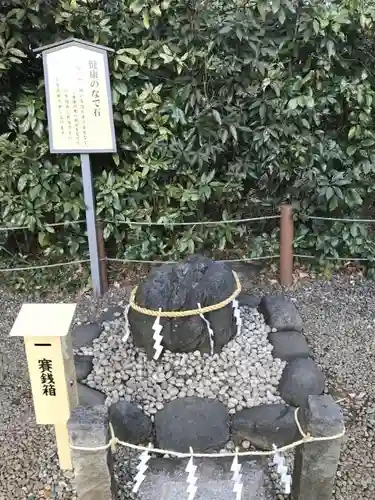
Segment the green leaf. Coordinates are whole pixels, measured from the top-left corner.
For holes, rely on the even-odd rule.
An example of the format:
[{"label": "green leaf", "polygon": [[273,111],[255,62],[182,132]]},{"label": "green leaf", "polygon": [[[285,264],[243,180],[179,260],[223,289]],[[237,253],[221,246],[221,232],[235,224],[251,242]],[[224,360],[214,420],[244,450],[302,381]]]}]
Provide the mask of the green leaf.
[{"label": "green leaf", "polygon": [[143,127],[142,127],[140,123],[135,120],[130,120],[129,122],[129,126],[131,127],[133,131],[141,135],[144,135],[145,133],[145,131]]},{"label": "green leaf", "polygon": [[226,143],[229,133],[228,135],[228,130],[226,129],[225,128],[222,132],[221,136],[221,140],[223,144]]},{"label": "green leaf", "polygon": [[356,131],[356,126],[352,126],[349,131],[348,135],[348,139],[352,139],[355,135]]},{"label": "green leaf", "polygon": [[24,174],[19,178],[17,186],[19,192],[22,192],[27,184],[28,176],[27,174]]},{"label": "green leaf", "polygon": [[328,40],[326,44],[329,57],[332,57],[335,53],[335,45],[333,41],[332,40]]},{"label": "green leaf", "polygon": [[35,200],[41,191],[41,186],[39,185],[35,185],[37,186],[32,187],[29,192],[29,196],[31,201],[35,201]]},{"label": "green leaf", "polygon": [[286,18],[285,12],[283,8],[279,8],[281,9],[278,12],[278,19],[281,25],[282,24],[283,26],[284,22],[285,24]]},{"label": "green leaf", "polygon": [[44,232],[39,232],[38,235],[38,242],[41,247],[44,247],[48,245],[49,241],[48,234]]},{"label": "green leaf", "polygon": [[34,132],[37,136],[37,137],[41,138],[43,136],[44,132],[44,127],[42,122],[38,120],[34,128]]},{"label": "green leaf", "polygon": [[263,22],[264,21],[266,20],[266,14],[267,16],[266,10],[266,6],[263,0],[257,2],[257,8]]},{"label": "green leaf", "polygon": [[317,34],[318,34],[320,30],[320,26],[318,20],[314,19],[313,22],[313,29],[316,35]]},{"label": "green leaf", "polygon": [[292,110],[296,109],[298,105],[298,98],[295,98],[291,99],[288,103],[288,108]]},{"label": "green leaf", "polygon": [[332,197],[329,202],[329,209],[331,212],[335,211],[338,207],[338,202],[336,197]]},{"label": "green leaf", "polygon": [[157,5],[153,5],[151,8],[151,12],[156,15],[159,16],[163,15],[162,14],[160,7]]},{"label": "green leaf", "polygon": [[236,143],[238,140],[237,131],[235,126],[233,125],[234,124],[230,125],[229,129],[234,140]]},{"label": "green leaf", "polygon": [[14,111],[14,115],[19,118],[21,118],[25,117],[28,113],[28,108],[26,107],[19,107]]},{"label": "green leaf", "polygon": [[125,53],[128,53],[135,56],[139,56],[140,54],[140,50],[136,48],[122,48],[124,49],[119,49],[117,52],[118,55],[121,55]]},{"label": "green leaf", "polygon": [[20,50],[16,48],[10,48],[9,51],[12,54],[18,57],[25,58],[26,56],[26,54]]},{"label": "green leaf", "polygon": [[136,0],[130,4],[129,9],[136,14],[139,14],[142,10],[145,4],[143,0]]},{"label": "green leaf", "polygon": [[315,103],[314,100],[314,98],[309,96],[305,96],[304,100],[307,107],[309,108],[313,108]]},{"label": "green leaf", "polygon": [[274,14],[279,10],[280,6],[280,0],[271,0],[272,4],[272,11]]},{"label": "green leaf", "polygon": [[118,154],[114,154],[113,153],[112,158],[116,166],[118,167],[120,163],[120,158]]},{"label": "green leaf", "polygon": [[31,22],[33,26],[38,27],[41,25],[41,19],[39,19],[39,17],[29,12],[28,12],[27,16],[30,21]]},{"label": "green leaf", "polygon": [[126,96],[128,93],[128,89],[127,85],[123,82],[121,82],[115,81],[113,85],[116,90],[122,95]]},{"label": "green leaf", "polygon": [[215,119],[220,126],[222,123],[221,117],[219,112],[216,110],[212,110],[212,114]]},{"label": "green leaf", "polygon": [[329,186],[326,190],[326,198],[328,202],[332,197],[334,193],[332,187]]},{"label": "green leaf", "polygon": [[133,59],[125,55],[120,55],[116,57],[118,58],[117,59],[127,64],[132,65],[138,65],[138,63]]},{"label": "green leaf", "polygon": [[149,29],[150,27],[149,14],[147,9],[143,11],[143,24],[146,29]]},{"label": "green leaf", "polygon": [[347,148],[347,153],[349,156],[353,156],[357,150],[357,146],[353,145],[352,145]]},{"label": "green leaf", "polygon": [[28,131],[30,128],[30,122],[28,118],[27,118],[22,122],[20,123],[19,128],[20,133],[24,133]]}]

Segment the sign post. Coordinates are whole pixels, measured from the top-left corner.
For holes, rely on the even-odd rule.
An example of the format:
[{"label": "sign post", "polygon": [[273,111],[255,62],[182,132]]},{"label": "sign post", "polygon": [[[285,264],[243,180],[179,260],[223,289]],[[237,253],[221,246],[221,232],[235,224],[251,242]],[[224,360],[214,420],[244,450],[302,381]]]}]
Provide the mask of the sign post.
[{"label": "sign post", "polygon": [[35,415],[37,424],[54,424],[59,460],[61,469],[72,470],[72,465],[67,424],[71,414],[71,410],[78,405],[78,396],[70,328],[77,304],[23,304],[10,333],[10,337],[23,337],[24,341],[33,398]]},{"label": "sign post", "polygon": [[117,152],[115,136],[108,62],[108,52],[115,52],[102,46],[73,38],[69,39],[36,49],[34,52],[42,52],[46,95],[50,151],[57,154],[80,154],[84,195],[92,281],[94,295],[101,296],[102,290],[95,213],[95,199],[89,153],[113,153]]}]

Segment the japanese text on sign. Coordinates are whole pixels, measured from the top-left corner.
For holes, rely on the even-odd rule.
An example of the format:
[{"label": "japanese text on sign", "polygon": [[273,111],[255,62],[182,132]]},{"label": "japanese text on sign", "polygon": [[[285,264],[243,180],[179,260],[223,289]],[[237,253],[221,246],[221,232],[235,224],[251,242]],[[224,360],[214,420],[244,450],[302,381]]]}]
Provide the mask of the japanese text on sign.
[{"label": "japanese text on sign", "polygon": [[107,151],[115,152],[116,150],[108,73],[107,56],[104,52],[77,46],[66,46],[57,50],[45,53],[44,59],[47,95],[48,119],[51,152],[72,152],[83,153]]},{"label": "japanese text on sign", "polygon": [[42,388],[42,392],[44,396],[56,396],[55,382],[52,369],[52,361],[48,359],[44,358],[38,361],[38,365],[40,372],[40,377]]}]

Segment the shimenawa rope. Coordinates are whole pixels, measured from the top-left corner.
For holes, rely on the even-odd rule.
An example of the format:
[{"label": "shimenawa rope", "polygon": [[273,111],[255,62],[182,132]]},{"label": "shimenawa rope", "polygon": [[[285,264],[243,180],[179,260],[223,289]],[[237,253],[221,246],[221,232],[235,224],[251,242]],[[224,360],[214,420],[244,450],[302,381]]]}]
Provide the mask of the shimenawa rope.
[{"label": "shimenawa rope", "polygon": [[218,310],[224,307],[229,304],[240,294],[241,290],[241,284],[237,274],[233,270],[233,276],[236,284],[236,288],[230,296],[224,300],[216,304],[204,307],[200,309],[177,311],[166,311],[154,310],[146,308],[140,306],[135,303],[135,297],[138,287],[136,286],[132,291],[130,296],[129,303],[130,307],[136,311],[149,316],[156,317],[178,318],[192,316],[206,313]]},{"label": "shimenawa rope", "polygon": [[202,458],[206,457],[215,458],[225,457],[246,456],[271,456],[289,450],[306,443],[335,440],[343,437],[346,431],[344,426],[341,432],[330,436],[322,437],[316,437],[304,432],[298,418],[298,414],[299,408],[296,408],[294,414],[295,422],[302,437],[303,438],[288,445],[268,451],[252,451],[233,453],[234,452],[222,453],[184,453],[156,448],[150,448],[150,446],[146,446],[136,445],[119,440],[115,435],[111,422],[109,425],[111,437],[109,441],[106,445],[94,447],[89,447],[77,446],[70,444],[71,449],[75,450],[92,452],[105,450],[111,447],[112,452],[115,452],[116,445],[120,445],[129,448],[142,451],[146,451],[163,455],[171,455],[180,458],[188,458],[193,457]]}]

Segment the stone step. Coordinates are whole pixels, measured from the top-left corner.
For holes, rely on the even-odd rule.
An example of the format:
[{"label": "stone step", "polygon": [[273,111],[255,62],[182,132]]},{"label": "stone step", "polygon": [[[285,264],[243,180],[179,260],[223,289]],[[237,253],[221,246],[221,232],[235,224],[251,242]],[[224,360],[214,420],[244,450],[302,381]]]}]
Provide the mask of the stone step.
[{"label": "stone step", "polygon": [[[145,474],[146,477],[139,490],[139,500],[184,500],[188,498],[187,487],[187,480],[188,474],[185,470],[188,460],[183,460],[155,458],[148,462],[149,467]],[[235,500],[237,495],[233,491],[234,484],[231,479],[233,474],[230,470],[232,459],[228,458],[221,458],[213,459],[194,459],[194,465],[197,465],[196,481],[197,490],[194,500]],[[269,480],[264,471],[264,466],[258,461],[244,461],[241,468],[243,488],[241,500],[273,500],[274,496],[269,485]]]}]

